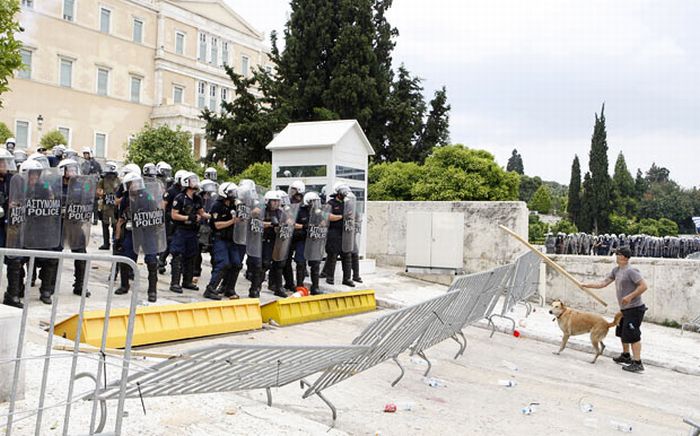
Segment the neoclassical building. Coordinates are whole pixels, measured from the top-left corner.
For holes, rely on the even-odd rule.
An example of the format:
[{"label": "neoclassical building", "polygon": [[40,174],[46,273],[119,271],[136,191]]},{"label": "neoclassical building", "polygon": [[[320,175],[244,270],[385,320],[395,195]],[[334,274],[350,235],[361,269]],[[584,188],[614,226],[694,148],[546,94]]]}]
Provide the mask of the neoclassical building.
[{"label": "neoclassical building", "polygon": [[194,156],[205,156],[204,123],[198,117],[204,107],[218,111],[222,100],[232,100],[232,83],[225,73],[224,64],[231,65],[238,74],[248,75],[258,66],[269,69],[268,56],[263,34],[255,29],[221,0],[21,0],[22,10],[19,19],[24,31],[19,36],[23,43],[22,56],[25,67],[10,81],[11,91],[3,94],[4,107],[0,111],[0,119],[14,132],[20,148],[34,149],[43,133],[56,128],[64,134],[67,144],[74,148],[93,147],[98,158],[121,160],[131,137],[147,123],[179,126],[193,134]]}]

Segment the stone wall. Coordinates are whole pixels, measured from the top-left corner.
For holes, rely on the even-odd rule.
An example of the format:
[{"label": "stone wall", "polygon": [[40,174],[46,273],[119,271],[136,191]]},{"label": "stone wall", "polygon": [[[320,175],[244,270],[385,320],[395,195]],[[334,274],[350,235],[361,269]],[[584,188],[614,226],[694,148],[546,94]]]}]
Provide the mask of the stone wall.
[{"label": "stone wall", "polygon": [[[653,258],[633,258],[630,263],[641,272],[650,289],[643,295],[643,300],[649,309],[646,313],[646,319],[659,323],[669,319],[680,323],[697,317],[700,313],[700,260],[677,260]],[[546,275],[546,300],[558,298],[573,307],[612,315],[620,309],[616,299],[614,283],[602,290],[595,290],[608,304],[607,310],[586,295],[560,274],[548,267]],[[557,255],[550,257],[582,282],[600,282],[616,266],[614,257]]]},{"label": "stone wall", "polygon": [[[464,214],[464,271],[468,273],[486,270],[509,262],[527,248],[498,228],[499,223],[527,238],[528,226],[528,211],[525,203],[521,202],[387,202],[369,201],[368,206],[367,221],[367,257],[377,260],[378,265],[405,266],[407,211],[456,212]],[[446,278],[447,283],[451,283],[451,278]]]}]

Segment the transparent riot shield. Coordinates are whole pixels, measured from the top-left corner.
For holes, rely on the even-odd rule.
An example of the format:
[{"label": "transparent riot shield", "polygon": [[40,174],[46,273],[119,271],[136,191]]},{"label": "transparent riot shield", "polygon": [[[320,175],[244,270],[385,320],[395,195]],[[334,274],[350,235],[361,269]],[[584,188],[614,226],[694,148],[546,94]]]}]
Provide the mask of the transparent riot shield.
[{"label": "transparent riot shield", "polygon": [[282,213],[281,214],[279,226],[273,249],[272,257],[273,261],[284,261],[287,259],[290,249],[300,204],[296,203],[297,204],[289,204],[280,208]]},{"label": "transparent riot shield", "polygon": [[24,237],[24,247],[28,249],[49,249],[58,247],[61,242],[61,215],[62,179],[57,172],[46,170],[31,170],[26,175],[26,220],[23,231]]},{"label": "transparent riot shield", "polygon": [[343,253],[350,253],[355,250],[356,240],[356,227],[355,223],[356,219],[356,208],[357,204],[355,194],[349,193],[344,199],[343,220],[342,249]]},{"label": "transparent riot shield", "polygon": [[362,237],[362,226],[364,213],[361,210],[360,204],[358,204],[358,209],[355,216],[355,242],[352,253],[357,254],[359,253],[361,237]]},{"label": "transparent riot shield", "polygon": [[167,244],[164,204],[162,200],[163,192],[163,185],[158,181],[149,181],[140,186],[133,183],[129,192],[129,204],[131,216],[131,227],[134,253],[142,252],[144,255],[155,254],[165,251]]},{"label": "transparent riot shield", "polygon": [[250,221],[250,210],[249,205],[255,194],[249,190],[240,187],[237,192],[237,197],[234,203],[235,205],[235,212],[237,219],[236,223],[234,224],[233,237],[235,243],[241,245],[246,245],[248,229]]},{"label": "transparent riot shield", "polygon": [[81,250],[86,248],[89,241],[97,180],[96,176],[90,175],[78,175],[70,178],[63,198],[64,202],[63,207],[64,211],[63,220],[64,242],[67,247],[72,250]]},{"label": "transparent riot shield", "polygon": [[325,247],[329,224],[329,217],[331,210],[331,206],[327,204],[324,205],[312,203],[309,215],[309,221],[307,229],[307,235],[305,243],[304,256],[307,261],[321,261],[325,253]]},{"label": "transparent riot shield", "polygon": [[262,256],[262,244],[264,228],[263,222],[265,215],[265,203],[254,194],[247,202],[247,205],[250,212],[250,217],[247,230],[246,251],[247,255],[252,257],[261,258]]},{"label": "transparent riot shield", "polygon": [[24,248],[24,226],[26,222],[26,186],[27,178],[20,175],[14,175],[11,180],[9,193],[8,208],[6,212],[6,247],[11,248]]},{"label": "transparent riot shield", "polygon": [[216,193],[209,193],[209,194],[203,197],[204,203],[204,208],[205,212],[210,213],[211,210],[214,205],[219,198],[218,194]]}]

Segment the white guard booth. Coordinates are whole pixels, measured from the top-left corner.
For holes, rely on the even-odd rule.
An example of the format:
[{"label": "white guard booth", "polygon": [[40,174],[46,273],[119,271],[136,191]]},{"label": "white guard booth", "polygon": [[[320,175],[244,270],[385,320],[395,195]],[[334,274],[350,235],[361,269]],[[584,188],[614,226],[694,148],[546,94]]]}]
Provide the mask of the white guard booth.
[{"label": "white guard booth", "polygon": [[[366,211],[368,158],[375,154],[373,149],[357,120],[338,120],[332,121],[289,123],[266,147],[272,153],[272,186],[285,191],[294,180],[300,180],[305,183],[307,192],[312,191],[321,193],[322,188],[326,187],[327,196],[331,194],[332,187],[336,180],[348,184],[356,196],[362,211]],[[364,259],[366,251],[366,239],[367,217],[363,213],[363,218],[360,245],[360,256]],[[373,272],[373,267],[364,262],[360,269],[368,273]]]}]

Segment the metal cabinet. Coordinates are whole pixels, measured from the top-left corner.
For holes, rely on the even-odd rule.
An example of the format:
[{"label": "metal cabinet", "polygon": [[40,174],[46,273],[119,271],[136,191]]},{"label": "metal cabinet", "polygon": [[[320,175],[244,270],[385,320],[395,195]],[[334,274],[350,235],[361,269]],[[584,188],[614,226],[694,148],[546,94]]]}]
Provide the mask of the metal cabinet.
[{"label": "metal cabinet", "polygon": [[444,274],[449,273],[457,274],[463,271],[464,223],[464,217],[463,213],[437,212],[409,212],[407,216],[406,239],[406,252],[405,263],[407,272]]}]

